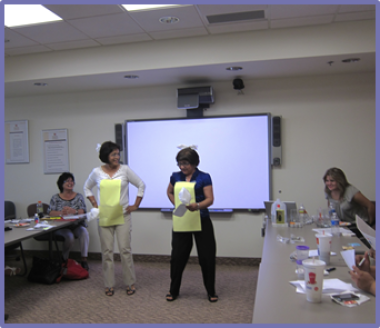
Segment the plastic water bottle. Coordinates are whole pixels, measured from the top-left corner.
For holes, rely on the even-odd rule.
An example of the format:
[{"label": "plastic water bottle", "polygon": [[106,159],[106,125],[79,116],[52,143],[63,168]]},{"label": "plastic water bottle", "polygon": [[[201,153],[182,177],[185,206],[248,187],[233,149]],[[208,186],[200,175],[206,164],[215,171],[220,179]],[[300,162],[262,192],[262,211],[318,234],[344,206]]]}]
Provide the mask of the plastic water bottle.
[{"label": "plastic water bottle", "polygon": [[39,217],[38,213],[35,213],[34,219],[34,223],[37,224],[39,223]]},{"label": "plastic water bottle", "polygon": [[41,201],[37,201],[39,202],[36,205],[36,210],[39,218],[42,218],[44,214],[43,213],[43,205]]},{"label": "plastic water bottle", "polygon": [[286,207],[285,203],[281,202],[278,198],[272,205],[271,210],[272,220],[272,224],[276,226],[285,226],[285,223],[286,225],[288,221],[287,218],[287,214]]},{"label": "plastic water bottle", "polygon": [[299,208],[299,227],[302,227],[307,224],[307,213],[303,204],[301,204]]},{"label": "plastic water bottle", "polygon": [[333,236],[340,236],[339,218],[338,218],[337,214],[334,209],[333,213],[332,211],[331,222],[331,231]]}]

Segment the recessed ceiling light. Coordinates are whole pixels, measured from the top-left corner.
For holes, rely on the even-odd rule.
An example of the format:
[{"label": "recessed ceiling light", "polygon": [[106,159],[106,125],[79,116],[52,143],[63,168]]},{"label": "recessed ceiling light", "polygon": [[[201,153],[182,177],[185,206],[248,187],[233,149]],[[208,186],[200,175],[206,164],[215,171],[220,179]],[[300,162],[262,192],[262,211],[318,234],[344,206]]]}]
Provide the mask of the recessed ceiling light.
[{"label": "recessed ceiling light", "polygon": [[351,63],[360,61],[360,58],[350,58],[342,60],[343,63]]},{"label": "recessed ceiling light", "polygon": [[167,17],[163,17],[159,19],[159,22],[165,24],[174,24],[179,22],[179,18],[170,16],[165,16]]},{"label": "recessed ceiling light", "polygon": [[157,9],[167,7],[177,7],[182,5],[167,4],[155,5],[151,4],[145,5],[130,5],[126,4],[128,5],[121,5],[128,11],[135,11],[142,10]]},{"label": "recessed ceiling light", "polygon": [[136,75],[125,75],[124,78],[129,79],[137,79],[140,77]]},{"label": "recessed ceiling light", "polygon": [[233,66],[231,67],[227,67],[226,70],[233,71],[239,71],[243,69],[242,67],[237,66]]},{"label": "recessed ceiling light", "polygon": [[43,87],[49,85],[47,83],[41,82],[38,82],[34,83],[34,87],[35,86]]},{"label": "recessed ceiling light", "polygon": [[41,5],[4,5],[4,25],[8,27],[22,26],[27,25],[56,21],[63,20],[61,18],[46,8]]}]

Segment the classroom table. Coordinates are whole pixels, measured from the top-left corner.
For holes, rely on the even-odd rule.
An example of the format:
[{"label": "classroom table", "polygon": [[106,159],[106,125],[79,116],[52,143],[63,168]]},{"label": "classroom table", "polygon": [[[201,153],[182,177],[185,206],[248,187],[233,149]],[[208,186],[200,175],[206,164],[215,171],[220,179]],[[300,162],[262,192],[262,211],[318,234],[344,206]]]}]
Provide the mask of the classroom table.
[{"label": "classroom table", "polygon": [[73,224],[73,221],[67,220],[52,220],[48,223],[54,227],[44,230],[26,230],[34,226],[34,222],[31,222],[29,227],[14,227],[15,223],[7,222],[3,225],[6,227],[10,227],[13,229],[8,231],[4,231],[4,240],[5,246],[9,246],[13,244],[17,243],[26,239],[33,238],[43,234],[50,233],[56,230]]},{"label": "classroom table", "polygon": [[[315,224],[304,226],[303,228],[275,227],[267,220],[262,256],[259,272],[252,323],[376,323],[376,298],[371,295],[360,290],[356,292],[370,297],[370,300],[356,307],[351,308],[345,307],[331,301],[330,296],[322,295],[322,303],[313,303],[306,301],[306,295],[296,293],[296,288],[288,282],[299,280],[295,272],[297,262],[290,260],[290,254],[295,251],[297,245],[306,245],[313,249],[317,249],[315,236],[316,232],[312,230],[317,228]],[[357,237],[338,237],[334,236],[332,240],[332,251],[338,253],[332,257],[326,268],[335,267],[325,279],[332,278],[337,278],[347,283],[351,283],[352,281],[348,272],[349,270],[340,253],[342,247],[352,243],[360,243],[355,249],[362,252],[367,249]],[[304,238],[306,242],[285,244],[277,240],[278,235],[289,239],[292,234]]]}]

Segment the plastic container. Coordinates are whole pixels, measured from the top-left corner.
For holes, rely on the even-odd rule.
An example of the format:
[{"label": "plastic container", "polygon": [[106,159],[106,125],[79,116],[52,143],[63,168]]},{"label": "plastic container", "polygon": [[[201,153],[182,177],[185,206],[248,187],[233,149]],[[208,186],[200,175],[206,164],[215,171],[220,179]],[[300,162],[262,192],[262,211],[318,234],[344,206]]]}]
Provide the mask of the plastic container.
[{"label": "plastic container", "polygon": [[331,223],[331,231],[333,236],[340,236],[340,228],[339,223],[340,221],[335,211],[335,209],[333,213],[332,212]]},{"label": "plastic container", "polygon": [[287,218],[286,207],[285,203],[281,202],[279,198],[272,204],[271,211],[271,220],[273,225],[282,226],[287,226],[287,222],[288,222]]},{"label": "plastic container", "polygon": [[43,217],[43,205],[41,201],[38,201],[36,205],[36,211],[40,219],[41,218]]},{"label": "plastic container", "polygon": [[39,217],[38,213],[35,213],[34,219],[34,223],[37,224],[39,223]]}]

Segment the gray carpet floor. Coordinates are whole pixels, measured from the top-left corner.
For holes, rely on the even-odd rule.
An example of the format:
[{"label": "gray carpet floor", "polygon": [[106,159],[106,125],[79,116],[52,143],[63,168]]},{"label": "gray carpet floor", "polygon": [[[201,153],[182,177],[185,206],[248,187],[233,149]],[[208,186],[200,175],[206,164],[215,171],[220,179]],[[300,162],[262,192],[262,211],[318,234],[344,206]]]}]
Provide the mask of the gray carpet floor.
[{"label": "gray carpet floor", "polygon": [[[135,262],[137,281],[136,285],[137,291],[133,296],[127,296],[121,278],[121,262],[115,262],[116,283],[114,296],[108,298],[104,292],[101,267],[101,261],[95,260],[90,260],[90,278],[83,280],[62,280],[59,284],[47,285],[28,282],[27,277],[14,276],[5,278],[5,312],[10,316],[6,323],[252,323],[252,318],[258,272],[258,266],[246,265],[217,265],[216,276],[216,290],[220,300],[214,304],[209,302],[202,281],[200,266],[196,264],[188,264],[184,272],[180,294],[179,298],[173,302],[166,301],[165,296],[168,291],[170,281],[169,274],[169,262]],[[20,262],[13,262],[5,265],[21,266]],[[31,267],[31,259],[28,259],[28,266]]]}]

